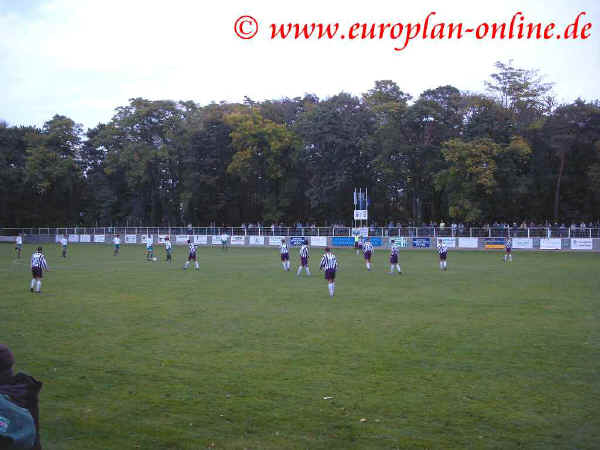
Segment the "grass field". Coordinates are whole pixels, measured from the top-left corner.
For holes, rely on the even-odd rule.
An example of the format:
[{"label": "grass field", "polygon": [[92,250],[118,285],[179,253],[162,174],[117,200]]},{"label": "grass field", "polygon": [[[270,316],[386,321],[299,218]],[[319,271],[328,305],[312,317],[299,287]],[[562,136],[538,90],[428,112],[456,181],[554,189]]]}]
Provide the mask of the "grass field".
[{"label": "grass field", "polygon": [[276,249],[199,249],[200,271],[182,270],[186,250],[175,248],[175,264],[145,262],[143,246],[125,246],[116,258],[110,246],[73,245],[64,261],[56,245],[45,245],[50,271],[44,278],[41,296],[29,293],[30,270],[28,264],[33,247],[25,246],[23,259],[16,261],[9,245],[0,246],[0,341],[12,347],[20,368],[44,382],[41,398],[42,439],[45,449],[216,449],[525,448],[598,448],[600,444],[600,254],[515,252],[513,264],[503,264],[501,252],[449,252],[448,271],[441,273],[434,251],[401,251],[402,276],[388,276],[388,252],[375,251],[373,272],[367,272],[361,259],[350,250],[337,250],[339,265],[335,298],[329,299],[326,282],[318,268],[320,249],[312,248],[312,277],[296,277],[297,250],[292,250],[292,272],[283,272]]}]

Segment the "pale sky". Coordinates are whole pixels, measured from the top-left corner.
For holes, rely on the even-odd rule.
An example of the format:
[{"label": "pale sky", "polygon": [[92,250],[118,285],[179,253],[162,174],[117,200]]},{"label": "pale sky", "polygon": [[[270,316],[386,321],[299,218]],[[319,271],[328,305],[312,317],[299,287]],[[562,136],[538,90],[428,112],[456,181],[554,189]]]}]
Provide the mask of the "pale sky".
[{"label": "pale sky", "polygon": [[[390,79],[415,98],[426,89],[450,84],[462,90],[482,92],[495,62],[513,60],[517,67],[540,70],[547,82],[555,82],[554,93],[559,102],[570,102],[579,97],[589,100],[600,99],[600,0],[544,1],[410,1],[255,0],[251,1],[151,0],[0,0],[0,119],[12,125],[41,125],[55,114],[65,115],[88,128],[110,121],[116,107],[128,104],[129,98],[192,100],[202,105],[215,101],[241,102],[245,96],[258,100],[301,96],[311,92],[323,99],[343,91],[359,95],[372,88],[376,80]],[[592,22],[588,40],[476,40],[472,34],[457,40],[413,39],[402,53],[394,50],[400,43],[388,37],[381,40],[271,40],[269,23],[340,23],[340,34],[354,23],[421,23],[432,10],[437,14],[430,19],[430,27],[441,22],[463,22],[466,28],[485,22],[509,22],[515,12],[522,11],[526,22],[555,22],[560,31],[581,12],[586,12],[579,25]],[[260,23],[257,35],[252,40],[241,40],[234,32],[235,19],[246,14],[253,16]]]}]

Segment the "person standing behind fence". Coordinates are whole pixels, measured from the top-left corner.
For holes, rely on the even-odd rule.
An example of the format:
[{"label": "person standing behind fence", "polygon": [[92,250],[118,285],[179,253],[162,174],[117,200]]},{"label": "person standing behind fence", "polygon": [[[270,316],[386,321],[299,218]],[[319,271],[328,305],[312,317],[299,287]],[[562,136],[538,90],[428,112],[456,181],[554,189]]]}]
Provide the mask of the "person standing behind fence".
[{"label": "person standing behind fence", "polygon": [[68,238],[67,234],[64,234],[60,241],[60,244],[62,248],[62,257],[65,258],[67,257],[67,250],[68,242]]},{"label": "person standing behind fence", "polygon": [[117,256],[119,252],[120,248],[121,241],[119,233],[113,238],[114,250],[113,256]]},{"label": "person standing behind fence", "polygon": [[21,233],[19,233],[16,238],[15,247],[15,249],[17,253],[17,258],[20,259],[21,257],[22,248],[23,242],[23,238]]},{"label": "person standing behind fence", "polygon": [[41,288],[43,275],[43,271],[49,271],[45,257],[42,252],[42,247],[38,247],[36,252],[33,253],[31,259],[31,264],[32,278],[30,286],[30,292],[41,293]]}]

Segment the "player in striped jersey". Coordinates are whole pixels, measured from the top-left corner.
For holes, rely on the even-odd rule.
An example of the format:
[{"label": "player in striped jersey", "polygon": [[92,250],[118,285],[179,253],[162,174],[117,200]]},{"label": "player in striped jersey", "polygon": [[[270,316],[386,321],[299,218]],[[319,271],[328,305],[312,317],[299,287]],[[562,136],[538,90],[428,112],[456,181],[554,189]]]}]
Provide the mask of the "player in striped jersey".
[{"label": "player in striped jersey", "polygon": [[43,271],[49,271],[45,257],[42,252],[42,247],[38,247],[36,252],[32,254],[31,261],[31,269],[33,278],[32,278],[30,286],[30,291],[32,292],[41,293],[41,280],[43,276]]},{"label": "player in striped jersey", "polygon": [[189,251],[188,258],[184,266],[184,270],[185,270],[189,267],[190,261],[194,261],[196,270],[199,270],[199,264],[197,260],[196,249],[196,245],[192,243],[190,239],[188,239],[187,244],[188,242],[188,247]]},{"label": "player in striped jersey", "polygon": [[121,241],[120,236],[121,235],[117,234],[116,237],[113,238],[114,250],[113,256],[115,256],[119,253]]},{"label": "player in striped jersey", "polygon": [[307,276],[310,276],[310,272],[308,263],[309,257],[309,252],[308,241],[304,238],[303,244],[300,249],[299,251],[300,261],[300,265],[298,268],[297,272],[297,276],[300,276],[303,267],[304,267],[306,272]]},{"label": "player in striped jersey", "polygon": [[370,271],[371,267],[371,259],[373,250],[373,246],[368,236],[363,244],[363,251],[364,257],[366,264],[367,270]]},{"label": "player in striped jersey", "polygon": [[289,252],[285,239],[281,239],[280,252],[280,256],[284,271],[290,271]]},{"label": "player in striped jersey", "polygon": [[398,259],[399,247],[392,238],[391,242],[390,259],[390,274],[394,274],[394,266],[396,267],[399,274],[402,274],[401,268]]},{"label": "player in striped jersey", "polygon": [[440,266],[441,270],[447,270],[447,254],[448,250],[445,244],[441,241],[439,242],[438,243],[437,250],[439,255],[440,261]]},{"label": "player in striped jersey", "polygon": [[328,286],[330,297],[334,297],[335,283],[335,278],[337,267],[337,261],[335,255],[331,251],[330,247],[326,247],[320,263],[320,270],[325,272],[325,279],[328,280]]},{"label": "player in striped jersey", "polygon": [[166,236],[164,239],[164,243],[166,255],[166,261],[171,263],[172,261],[172,244],[171,244],[169,236]]},{"label": "player in striped jersey", "polygon": [[153,250],[153,238],[149,236],[146,236],[146,253],[147,261],[152,261],[154,257]]},{"label": "player in striped jersey", "polygon": [[68,238],[67,234],[64,234],[64,235],[61,239],[59,244],[62,246],[62,257],[65,258],[66,258],[67,254]]},{"label": "player in striped jersey", "polygon": [[504,262],[512,262],[512,238],[508,237],[505,242],[505,249]]}]

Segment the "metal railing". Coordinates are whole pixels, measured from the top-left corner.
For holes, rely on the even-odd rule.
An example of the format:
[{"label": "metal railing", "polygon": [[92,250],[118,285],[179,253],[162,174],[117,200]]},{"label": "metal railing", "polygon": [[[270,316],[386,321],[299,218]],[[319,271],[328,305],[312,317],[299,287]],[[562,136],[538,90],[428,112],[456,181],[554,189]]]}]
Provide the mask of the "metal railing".
[{"label": "metal railing", "polygon": [[[53,235],[68,234],[111,235],[121,234],[152,235],[166,234],[173,235],[223,235],[221,234],[252,236],[352,236],[353,228],[340,226],[321,227],[176,227],[50,227],[28,228],[0,228],[0,236],[15,236],[20,233],[27,235]],[[528,228],[504,227],[369,227],[369,236],[394,237],[494,237],[565,238],[600,238],[600,228],[566,227],[534,227]]]}]

